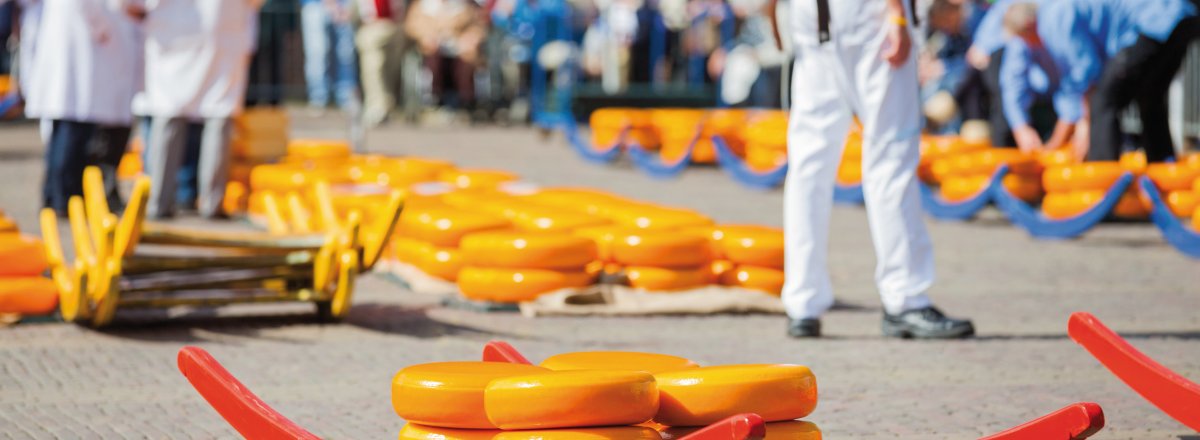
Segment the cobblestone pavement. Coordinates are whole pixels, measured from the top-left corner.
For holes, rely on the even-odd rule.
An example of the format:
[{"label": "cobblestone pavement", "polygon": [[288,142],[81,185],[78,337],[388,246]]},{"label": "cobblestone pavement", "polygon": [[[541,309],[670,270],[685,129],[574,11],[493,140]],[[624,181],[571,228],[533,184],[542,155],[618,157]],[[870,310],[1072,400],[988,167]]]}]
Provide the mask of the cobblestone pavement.
[{"label": "cobblestone pavement", "polygon": [[[688,356],[702,363],[789,362],[810,365],[819,378],[822,401],[810,418],[832,439],[901,438],[968,438],[993,432],[1077,401],[1096,401],[1104,407],[1108,425],[1097,438],[1174,439],[1191,434],[1188,429],[1163,415],[1107,372],[1064,334],[1068,314],[1079,309],[1093,312],[1145,352],[1185,376],[1200,380],[1200,266],[1165,246],[1151,225],[1105,224],[1078,241],[1036,242],[992,212],[968,224],[931,222],[940,279],[932,295],[947,312],[975,318],[980,337],[970,341],[918,342],[881,339],[878,328],[880,309],[872,284],[873,257],[863,208],[839,206],[833,215],[832,276],[842,306],[826,317],[827,339],[797,342],[784,337],[784,319],[777,316],[746,316],[528,319],[509,313],[482,314],[439,307],[437,299],[411,293],[375,276],[361,283],[350,318],[342,325],[315,325],[308,305],[257,305],[222,309],[120,313],[118,327],[101,332],[63,324],[24,324],[0,330],[0,438],[228,438],[237,436],[191,388],[174,367],[175,352],[183,345],[202,345],[265,400],[302,425],[328,438],[394,438],[402,423],[390,409],[390,378],[401,367],[419,362],[474,359],[487,339],[507,339],[535,360],[562,351],[608,349],[655,351]],[[394,126],[369,133],[370,151],[444,157],[462,165],[508,169],[539,183],[593,186],[644,199],[698,209],[723,222],[781,223],[780,191],[760,192],[740,188],[716,169],[693,169],[677,180],[654,181],[625,164],[594,166],[575,158],[560,138],[524,128],[410,128]],[[0,126],[0,206],[34,232],[42,160],[33,126]],[[343,136],[343,125],[333,120],[294,120],[298,136]]]}]

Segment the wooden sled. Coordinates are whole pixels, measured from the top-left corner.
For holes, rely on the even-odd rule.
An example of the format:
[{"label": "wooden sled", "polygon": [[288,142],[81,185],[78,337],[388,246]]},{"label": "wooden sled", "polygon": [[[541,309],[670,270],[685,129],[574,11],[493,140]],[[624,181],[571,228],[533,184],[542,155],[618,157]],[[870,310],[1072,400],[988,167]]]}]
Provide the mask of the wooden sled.
[{"label": "wooden sled", "polygon": [[[179,352],[177,358],[178,368],[201,396],[236,430],[245,438],[254,440],[295,439],[320,439],[318,437],[281,414],[257,396],[235,377],[204,349],[193,346],[185,346]],[[741,414],[718,422],[689,434],[680,440],[762,440],[765,436],[765,424],[762,418],[755,414]],[[544,440],[555,440],[548,435]]]},{"label": "wooden sled", "polygon": [[965,200],[955,202],[947,201],[931,187],[923,183],[919,183],[924,210],[931,216],[939,220],[950,221],[965,221],[973,218],[990,203],[997,186],[1002,186],[1002,181],[1008,170],[1007,165],[1002,165],[993,174],[987,185],[977,193]]},{"label": "wooden sled", "polygon": [[781,185],[786,177],[788,167],[786,163],[774,169],[761,171],[752,169],[743,159],[734,154],[722,137],[713,135],[712,140],[718,163],[721,169],[742,185],[756,189],[772,189]]},{"label": "wooden sled", "polygon": [[1073,340],[1082,346],[1095,358],[1132,389],[1169,416],[1195,431],[1200,432],[1200,385],[1181,376],[1142,353],[1092,315],[1085,312],[1075,312],[1068,320],[1068,334]]},{"label": "wooden sled", "polygon": [[991,193],[992,199],[1013,223],[1024,229],[1033,237],[1044,239],[1066,239],[1078,237],[1102,221],[1112,211],[1133,180],[1133,173],[1125,173],[1109,189],[1101,201],[1086,211],[1070,218],[1056,220],[1045,217],[1040,211],[1014,196],[1002,185],[993,185]]},{"label": "wooden sled", "polygon": [[1164,201],[1161,193],[1149,177],[1143,176],[1139,180],[1141,192],[1152,201],[1152,209],[1150,215],[1152,222],[1158,227],[1166,241],[1177,250],[1192,258],[1200,258],[1200,231],[1193,231],[1183,224],[1174,214]]},{"label": "wooden sled", "polygon": [[563,123],[564,130],[564,134],[569,144],[575,152],[587,161],[597,163],[609,163],[617,159],[620,155],[622,146],[625,141],[629,128],[623,129],[615,142],[611,145],[605,146],[598,148],[592,145],[580,135],[577,123],[573,120],[569,119]]}]

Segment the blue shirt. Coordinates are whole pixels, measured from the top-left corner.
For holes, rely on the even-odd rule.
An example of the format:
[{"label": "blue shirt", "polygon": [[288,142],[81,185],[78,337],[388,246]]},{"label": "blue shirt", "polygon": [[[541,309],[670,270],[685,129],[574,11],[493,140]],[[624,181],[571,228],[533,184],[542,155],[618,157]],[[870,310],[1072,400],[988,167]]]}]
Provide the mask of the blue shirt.
[{"label": "blue shirt", "polygon": [[[1019,38],[1011,38],[1005,46],[1000,68],[1001,100],[1005,117],[1012,128],[1029,124],[1028,111],[1037,99],[1053,96],[1057,98],[1056,92],[1059,88],[1057,70],[1053,60],[1044,47],[1032,48]],[[1081,101],[1077,100],[1073,102],[1055,103],[1056,111],[1081,113]]]}]

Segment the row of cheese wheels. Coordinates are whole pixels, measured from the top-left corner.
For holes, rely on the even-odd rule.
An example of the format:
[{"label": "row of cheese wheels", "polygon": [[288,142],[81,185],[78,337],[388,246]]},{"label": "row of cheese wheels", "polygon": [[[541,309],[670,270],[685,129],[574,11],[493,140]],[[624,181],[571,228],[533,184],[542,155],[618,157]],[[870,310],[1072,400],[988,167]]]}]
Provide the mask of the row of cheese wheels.
[{"label": "row of cheese wheels", "polygon": [[756,413],[769,422],[793,420],[810,414],[817,404],[816,378],[806,366],[782,364],[733,365],[702,367],[687,359],[661,354],[626,352],[583,352],[556,355],[546,359],[539,366],[493,362],[444,362],[414,365],[400,370],[392,380],[392,404],[397,415],[410,422],[425,426],[462,429],[515,430],[634,425],[650,422],[667,426],[704,426],[740,413]]},{"label": "row of cheese wheels", "polygon": [[36,315],[48,315],[56,310],[58,302],[58,292],[53,282],[44,276],[49,265],[43,244],[40,239],[20,234],[17,223],[0,210],[0,314]]},{"label": "row of cheese wheels", "polygon": [[668,108],[653,109],[603,108],[594,111],[590,117],[593,144],[599,147],[609,146],[617,142],[623,134],[626,138],[626,143],[635,143],[646,149],[653,150],[658,149],[663,160],[674,161],[683,156],[689,146],[693,146],[691,163],[714,163],[716,159],[715,149],[710,139],[714,136],[721,136],[735,153],[742,156],[745,143],[744,134],[748,123],[782,112],[765,110]]},{"label": "row of cheese wheels", "polygon": [[1009,173],[1001,183],[1015,197],[1034,204],[1043,196],[1041,177],[1046,159],[1039,155],[1027,154],[1011,148],[990,148],[986,142],[972,142],[958,136],[925,136],[922,140],[922,156],[918,166],[918,175],[925,183],[938,185],[941,198],[950,202],[959,202],[975,197],[987,189],[998,167],[1008,165]]},{"label": "row of cheese wheels", "polygon": [[[1124,154],[1121,161],[1114,162],[1090,162],[1048,168],[1043,176],[1043,183],[1047,192],[1041,208],[1048,218],[1069,218],[1086,211],[1103,199],[1105,192],[1125,173],[1148,177],[1163,194],[1165,202],[1174,215],[1181,217],[1193,216],[1200,203],[1200,156],[1192,156],[1179,163],[1164,163],[1146,164],[1144,153],[1137,152]],[[1141,192],[1140,183],[1135,183],[1122,196],[1113,211],[1113,215],[1118,217],[1140,219],[1147,217],[1151,208],[1150,202]]]},{"label": "row of cheese wheels", "polygon": [[[399,436],[400,440],[672,440],[681,439],[702,428],[696,427],[669,427],[651,423],[640,425],[579,428],[539,429],[512,431],[492,430],[473,430],[437,427],[408,423],[401,430]],[[823,437],[820,428],[812,422],[796,420],[765,423],[764,440],[819,440]]]}]

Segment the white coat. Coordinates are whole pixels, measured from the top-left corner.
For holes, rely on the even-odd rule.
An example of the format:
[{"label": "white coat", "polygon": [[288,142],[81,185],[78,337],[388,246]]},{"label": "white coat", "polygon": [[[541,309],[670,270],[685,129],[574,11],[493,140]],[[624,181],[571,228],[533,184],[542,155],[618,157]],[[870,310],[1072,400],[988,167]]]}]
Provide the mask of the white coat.
[{"label": "white coat", "polygon": [[248,65],[256,40],[255,27],[260,0],[147,0],[147,16],[145,24],[146,38],[145,102],[147,112],[154,117],[218,118],[229,117],[241,111],[248,78]]},{"label": "white coat", "polygon": [[20,21],[19,50],[19,61],[20,71],[18,79],[20,89],[27,102],[30,96],[30,80],[33,76],[34,63],[37,44],[37,37],[42,15],[42,0],[21,0],[17,2],[21,9]]},{"label": "white coat", "polygon": [[43,0],[43,9],[28,84],[30,98],[25,111],[30,117],[127,126],[132,121],[131,100],[139,88],[142,68],[138,25],[124,13],[119,3],[102,0]]}]

